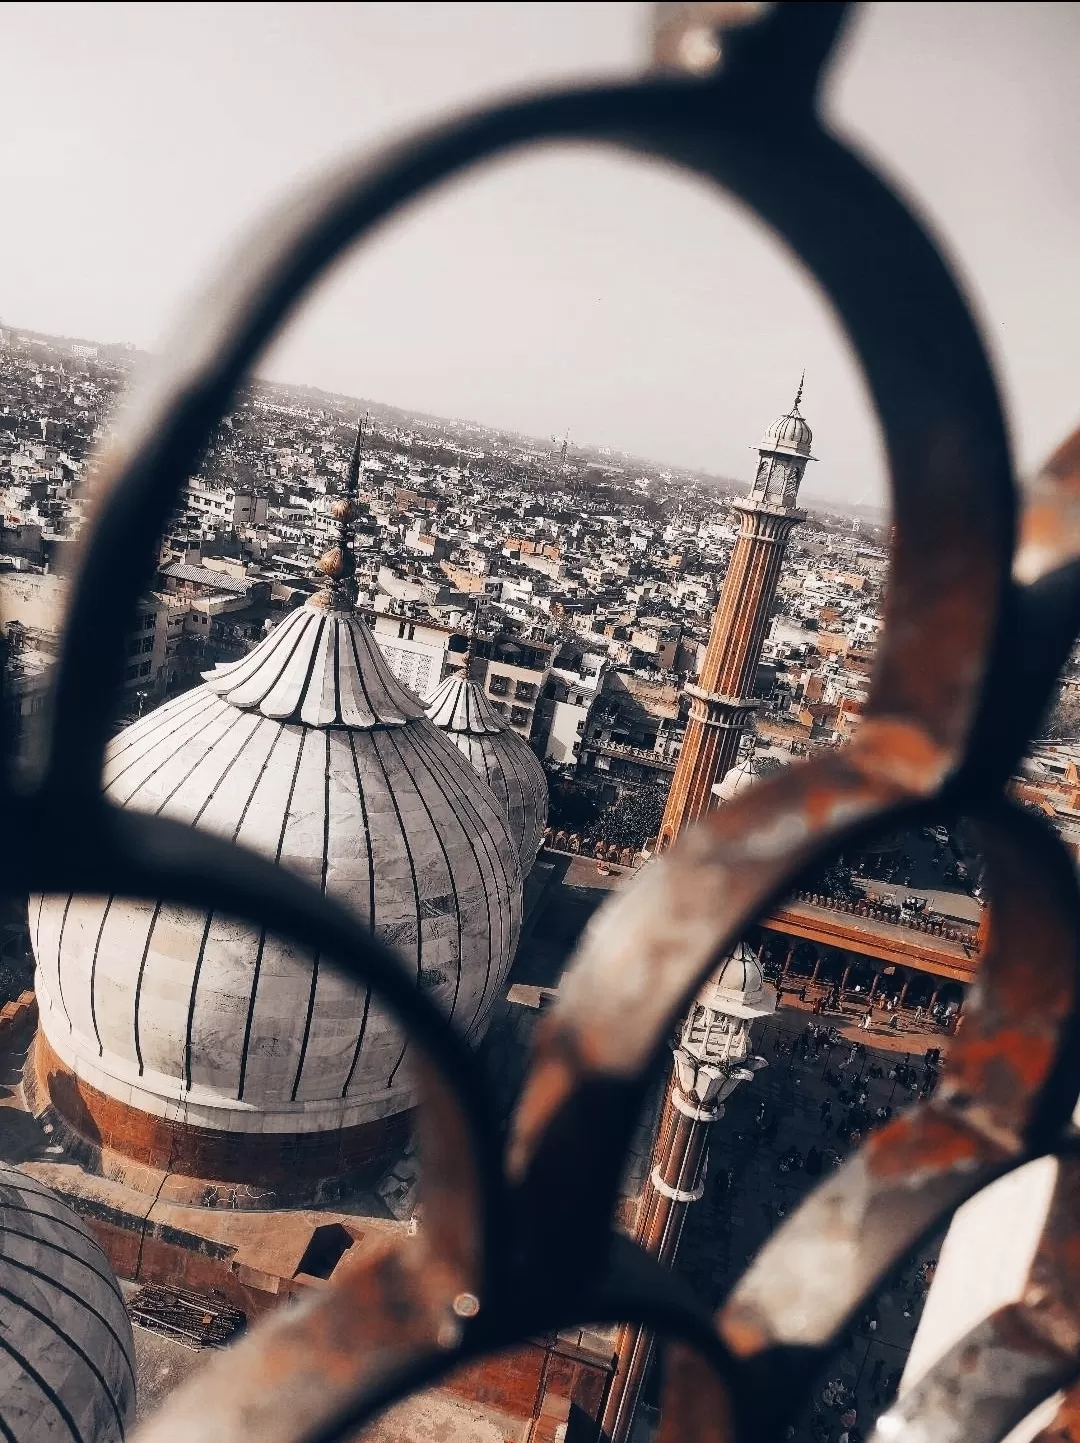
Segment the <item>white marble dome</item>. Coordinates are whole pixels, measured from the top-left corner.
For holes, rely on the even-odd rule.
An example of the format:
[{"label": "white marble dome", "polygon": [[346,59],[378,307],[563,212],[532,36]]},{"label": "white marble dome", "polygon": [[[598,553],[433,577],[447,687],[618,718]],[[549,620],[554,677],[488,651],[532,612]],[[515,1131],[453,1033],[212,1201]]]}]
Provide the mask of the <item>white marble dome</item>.
[{"label": "white marble dome", "polygon": [[[326,890],[396,948],[419,981],[469,1039],[480,1039],[511,962],[520,926],[522,886],[518,852],[494,795],[389,670],[366,626],[347,606],[332,611],[318,598],[290,615],[244,659],[206,673],[206,683],[155,710],[119,734],[108,748],[104,786],[112,802],[180,820],[260,852]],[[61,1063],[98,1094],[188,1128],[267,1135],[348,1129],[403,1113],[417,1101],[402,1033],[362,986],[342,979],[310,953],[227,917],[177,906],[107,897],[32,897],[29,912],[42,1033]]]},{"label": "white marble dome", "polygon": [[776,1008],[776,990],[766,982],[757,955],[747,943],[740,941],[722,962],[705,985],[698,997],[699,1002],[727,1015],[750,1019],[771,1014]]},{"label": "white marble dome", "polygon": [[0,1162],[0,1360],[0,1434],[11,1443],[115,1443],[133,1425],[135,1410],[134,1350],[131,1327],[118,1284],[101,1249],[78,1217],[50,1190],[15,1166]]},{"label": "white marble dome", "polygon": [[791,411],[773,422],[765,432],[757,450],[810,458],[812,442],[812,430],[800,412],[797,400]]},{"label": "white marble dome", "polygon": [[496,712],[477,683],[462,676],[449,676],[425,699],[426,713],[434,725],[443,731],[495,793],[505,813],[512,836],[518,845],[523,875],[531,869],[541,844],[548,811],[548,788],[544,768],[530,747]]}]

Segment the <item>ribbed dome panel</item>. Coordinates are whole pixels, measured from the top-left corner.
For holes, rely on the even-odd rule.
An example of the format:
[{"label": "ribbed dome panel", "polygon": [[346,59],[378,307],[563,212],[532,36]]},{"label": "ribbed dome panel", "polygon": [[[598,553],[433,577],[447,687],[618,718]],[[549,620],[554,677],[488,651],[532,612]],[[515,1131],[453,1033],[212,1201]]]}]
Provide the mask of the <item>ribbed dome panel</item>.
[{"label": "ribbed dome panel", "polygon": [[791,412],[779,418],[767,429],[758,447],[759,451],[773,451],[797,456],[810,457],[812,442],[812,433],[810,427],[796,406]]},{"label": "ribbed dome panel", "polygon": [[[425,716],[421,704],[391,677],[368,630],[353,615],[308,608],[293,614],[249,656],[124,730],[108,748],[104,781],[110,801],[182,821],[264,854],[337,899],[399,951],[411,972],[467,1036],[481,1036],[512,959],[521,919],[521,870],[501,803]],[[287,1132],[349,1126],[404,1111],[416,1101],[400,1031],[363,987],[341,979],[310,952],[226,916],[190,908],[103,897],[34,897],[30,909],[42,1029],[55,1053],[93,1088],[163,1117],[181,1105],[190,1123],[236,1131]]]},{"label": "ribbed dome panel", "polygon": [[460,732],[476,736],[498,734],[508,730],[507,725],[493,708],[478,684],[459,676],[449,676],[424,701],[426,715],[439,729],[448,733]]},{"label": "ribbed dome panel", "polygon": [[237,708],[260,711],[263,715],[280,721],[296,720],[314,728],[341,725],[352,727],[399,726],[424,714],[421,704],[391,673],[366,625],[351,613],[327,612],[310,605],[293,613],[240,662],[221,665],[204,675],[207,687]]}]

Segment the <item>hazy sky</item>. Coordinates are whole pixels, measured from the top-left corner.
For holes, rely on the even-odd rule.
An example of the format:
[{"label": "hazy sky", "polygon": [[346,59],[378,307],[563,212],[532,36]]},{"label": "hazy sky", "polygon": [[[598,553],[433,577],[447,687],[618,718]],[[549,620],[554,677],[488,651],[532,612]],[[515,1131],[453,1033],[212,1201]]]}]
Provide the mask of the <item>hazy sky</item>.
[{"label": "hazy sky", "polygon": [[[749,446],[790,400],[801,368],[808,369],[804,404],[820,459],[806,489],[855,501],[881,498],[882,458],[858,374],[818,293],[771,237],[724,198],[685,178],[602,152],[555,148],[492,168],[414,209],[340,266],[262,367],[264,373],[451,416],[468,416],[538,435],[558,433],[728,475],[750,477]],[[630,72],[644,63],[647,7],[635,4],[6,4],[0,24],[0,318],[39,330],[160,347],[209,268],[266,207],[308,173],[450,108],[558,78]],[[1080,105],[1076,99],[1080,4],[870,4],[858,18],[831,97],[834,117],[918,195],[976,299],[1000,368],[1022,466],[1030,467],[1079,420]]]}]

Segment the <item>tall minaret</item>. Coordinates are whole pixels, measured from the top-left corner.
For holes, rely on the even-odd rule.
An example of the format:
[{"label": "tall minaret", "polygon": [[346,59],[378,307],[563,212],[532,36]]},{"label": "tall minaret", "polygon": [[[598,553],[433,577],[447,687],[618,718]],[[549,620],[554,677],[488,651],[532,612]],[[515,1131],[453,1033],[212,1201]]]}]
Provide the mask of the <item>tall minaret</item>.
[{"label": "tall minaret", "polygon": [[[658,850],[667,849],[683,830],[721,800],[753,782],[749,767],[735,771],[741,733],[755,705],[751,695],[789,532],[806,515],[795,507],[800,483],[810,458],[811,430],[800,412],[802,378],[791,410],[769,427],[758,448],[760,459],[749,498],[734,503],[743,520],[714,618],[698,686],[685,688],[691,699],[690,718],[659,833]],[[753,951],[741,941],[700,991],[681,1030],[653,1144],[650,1171],[638,1208],[632,1237],[646,1252],[668,1266],[673,1265],[688,1207],[702,1196],[710,1128],[724,1113],[724,1101],[765,1062],[750,1056],[751,1022],[776,1010],[776,991],[767,985]],[[628,1443],[652,1351],[652,1334],[640,1325],[626,1324],[616,1333],[615,1364],[602,1418],[602,1433],[609,1443]]]},{"label": "tall minaret", "polygon": [[750,496],[732,504],[741,515],[741,526],[713,620],[709,642],[697,685],[684,688],[690,699],[689,720],[658,837],[658,851],[666,850],[682,830],[711,809],[713,784],[724,777],[737,760],[740,737],[755,706],[752,694],[769,616],[775,596],[789,533],[806,514],[796,508],[798,490],[811,455],[811,430],[800,411],[803,387],[802,378],[791,410],[769,427],[757,449],[760,457]]},{"label": "tall minaret", "polygon": [[[757,956],[745,942],[739,942],[702,988],[684,1021],[673,1050],[674,1062],[651,1152],[651,1168],[638,1207],[632,1235],[636,1243],[665,1266],[673,1266],[680,1243],[687,1210],[703,1196],[707,1159],[707,1140],[712,1125],[723,1117],[725,1101],[767,1063],[751,1053],[752,1024],[776,1010],[776,990],[766,982]],[[601,1433],[607,1443],[628,1443],[652,1351],[653,1335],[639,1324],[623,1324],[615,1334],[615,1364],[601,1420]]]}]

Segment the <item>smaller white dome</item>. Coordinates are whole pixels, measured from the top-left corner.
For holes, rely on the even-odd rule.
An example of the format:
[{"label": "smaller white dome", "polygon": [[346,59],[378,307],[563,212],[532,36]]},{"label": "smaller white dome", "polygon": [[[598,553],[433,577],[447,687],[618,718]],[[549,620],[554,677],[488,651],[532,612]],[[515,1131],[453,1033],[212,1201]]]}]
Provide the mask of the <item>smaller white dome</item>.
[{"label": "smaller white dome", "polygon": [[800,410],[805,375],[804,371],[791,410],[779,418],[767,429],[758,447],[759,451],[811,458],[812,432]]},{"label": "smaller white dome", "polygon": [[729,1015],[744,1018],[754,1018],[771,1014],[776,1010],[776,990],[766,982],[756,954],[747,943],[740,941],[725,959],[702,990],[697,1000],[703,1005]]},{"label": "smaller white dome", "polygon": [[761,773],[752,752],[742,763],[738,763],[727,771],[723,778],[712,787],[712,794],[722,801],[729,801],[753,784]]},{"label": "smaller white dome", "polygon": [[527,743],[494,710],[478,684],[463,675],[447,677],[424,701],[427,718],[446,735],[495,793],[519,850],[523,877],[527,875],[537,857],[547,819],[548,789],[543,766]]},{"label": "smaller white dome", "polygon": [[51,1191],[12,1164],[0,1163],[0,1283],[4,1296],[3,1348],[0,1352],[0,1434],[16,1443],[49,1443],[59,1439],[119,1443],[135,1419],[134,1349],[131,1328],[120,1288],[101,1249],[81,1220]]}]

